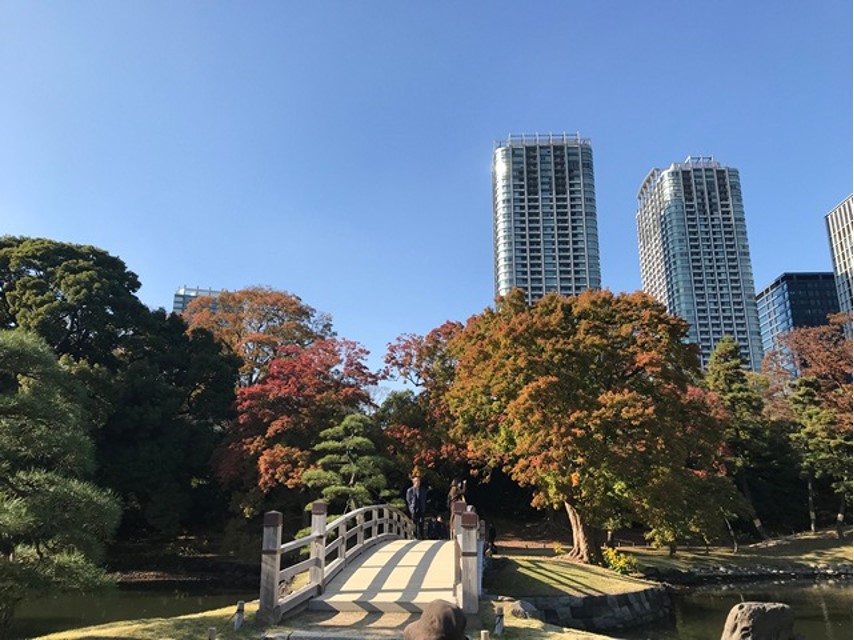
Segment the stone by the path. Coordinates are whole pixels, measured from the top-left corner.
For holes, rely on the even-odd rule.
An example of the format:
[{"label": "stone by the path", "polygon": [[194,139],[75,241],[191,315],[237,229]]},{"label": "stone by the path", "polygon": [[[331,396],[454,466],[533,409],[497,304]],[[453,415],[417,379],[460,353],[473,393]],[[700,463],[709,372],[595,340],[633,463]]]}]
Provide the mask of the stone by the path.
[{"label": "stone by the path", "polygon": [[466,617],[460,608],[444,600],[435,600],[427,605],[419,620],[408,625],[404,630],[403,640],[465,640]]}]

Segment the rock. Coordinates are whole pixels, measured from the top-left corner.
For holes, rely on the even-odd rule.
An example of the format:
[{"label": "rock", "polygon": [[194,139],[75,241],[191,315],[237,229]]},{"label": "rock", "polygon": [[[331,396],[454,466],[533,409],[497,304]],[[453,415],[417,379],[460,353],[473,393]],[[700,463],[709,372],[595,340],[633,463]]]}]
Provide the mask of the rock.
[{"label": "rock", "polygon": [[520,600],[513,605],[511,609],[511,615],[517,618],[527,619],[528,618],[540,619],[541,617],[540,613],[535,606],[528,602]]},{"label": "rock", "polygon": [[466,619],[462,610],[446,601],[437,599],[429,603],[418,620],[408,625],[404,630],[403,640],[465,640]]},{"label": "rock", "polygon": [[743,602],[733,607],[730,611],[724,626],[721,640],[793,640],[797,637],[793,633],[794,617],[790,607],[784,603],[762,602]]}]

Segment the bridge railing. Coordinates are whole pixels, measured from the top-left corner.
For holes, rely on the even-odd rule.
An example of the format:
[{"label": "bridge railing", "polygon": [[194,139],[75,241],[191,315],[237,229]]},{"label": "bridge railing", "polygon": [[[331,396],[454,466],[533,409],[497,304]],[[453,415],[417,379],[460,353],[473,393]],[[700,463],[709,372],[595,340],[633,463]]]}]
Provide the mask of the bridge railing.
[{"label": "bridge railing", "polygon": [[480,520],[475,510],[461,502],[457,502],[452,505],[453,511],[453,534],[455,553],[455,586],[457,605],[466,613],[476,613],[479,609],[479,599],[482,592],[482,579],[484,564],[484,522]]},{"label": "bridge railing", "polygon": [[[327,523],[327,505],[323,502],[315,502],[312,506],[311,534],[282,545],[282,514],[274,510],[265,514],[262,551],[259,616],[266,624],[277,623],[283,614],[324,591],[326,584],[354,558],[370,547],[386,540],[414,538],[414,525],[408,516],[392,505],[375,505],[354,510]],[[297,575],[308,573],[308,583],[283,594],[283,587],[291,586]],[[307,546],[309,550],[308,558],[282,567],[282,558],[299,558]]]}]

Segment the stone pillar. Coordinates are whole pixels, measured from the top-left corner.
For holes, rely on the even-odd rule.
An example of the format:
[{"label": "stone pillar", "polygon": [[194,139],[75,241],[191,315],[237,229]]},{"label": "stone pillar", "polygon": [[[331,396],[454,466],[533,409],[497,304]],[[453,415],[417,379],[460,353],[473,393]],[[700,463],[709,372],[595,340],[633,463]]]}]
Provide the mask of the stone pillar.
[{"label": "stone pillar", "polygon": [[278,621],[276,610],[278,605],[279,577],[281,564],[282,512],[272,511],[265,513],[262,543],[261,574],[259,608],[258,615],[265,623],[274,623]]},{"label": "stone pillar", "polygon": [[318,594],[322,593],[324,588],[323,579],[325,567],[326,525],[327,503],[320,501],[312,503],[311,515],[312,513],[311,528],[312,541],[310,545],[310,557],[315,560],[315,564],[309,569],[309,579],[311,584],[316,585]]},{"label": "stone pillar", "polygon": [[461,569],[460,606],[465,614],[477,613],[479,609],[478,566],[478,548],[477,539],[478,517],[475,512],[463,512],[459,518],[462,532],[460,540]]}]

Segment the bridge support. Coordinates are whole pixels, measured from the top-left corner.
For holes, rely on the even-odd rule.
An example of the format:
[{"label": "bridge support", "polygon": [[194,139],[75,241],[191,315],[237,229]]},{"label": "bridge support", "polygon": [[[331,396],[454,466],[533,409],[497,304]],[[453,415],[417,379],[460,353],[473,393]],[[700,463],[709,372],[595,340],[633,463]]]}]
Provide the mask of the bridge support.
[{"label": "bridge support", "polygon": [[459,516],[461,535],[458,539],[460,547],[461,580],[458,595],[458,604],[465,614],[477,613],[479,609],[478,558],[478,515],[473,512],[464,512]]},{"label": "bridge support", "polygon": [[282,512],[272,511],[265,513],[262,543],[261,575],[260,594],[258,617],[264,622],[273,623],[278,621],[278,615],[277,611],[279,596],[279,576],[281,560],[282,520]]}]

